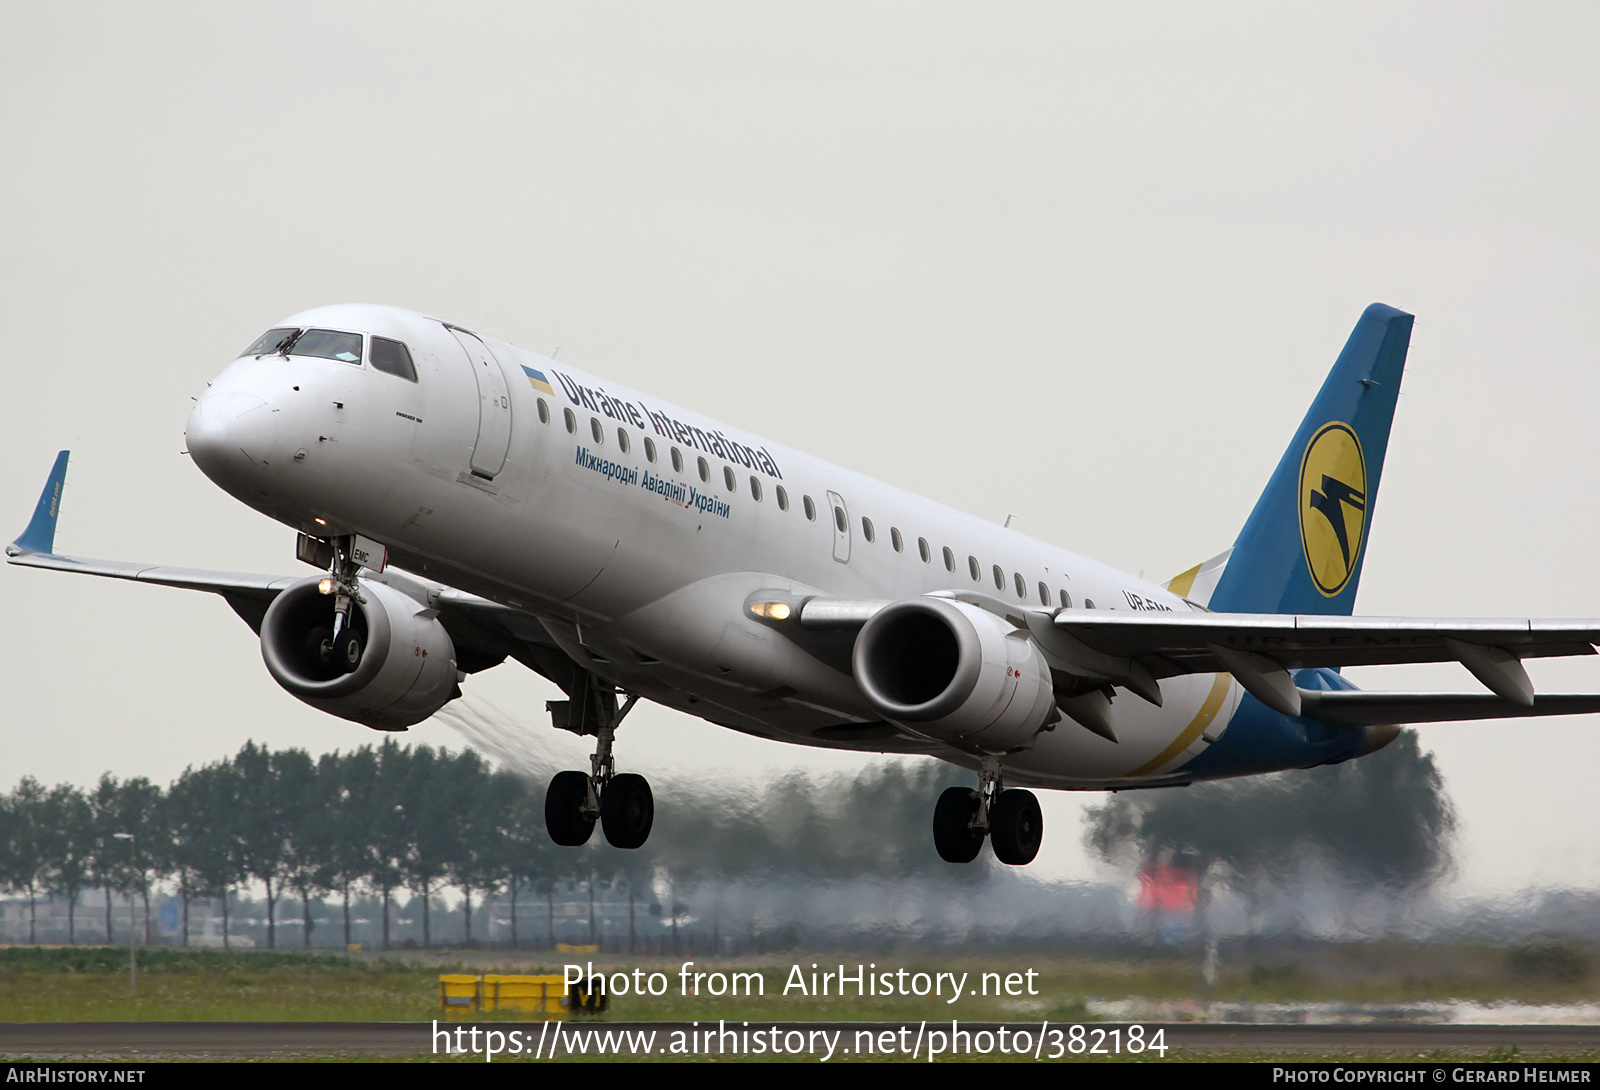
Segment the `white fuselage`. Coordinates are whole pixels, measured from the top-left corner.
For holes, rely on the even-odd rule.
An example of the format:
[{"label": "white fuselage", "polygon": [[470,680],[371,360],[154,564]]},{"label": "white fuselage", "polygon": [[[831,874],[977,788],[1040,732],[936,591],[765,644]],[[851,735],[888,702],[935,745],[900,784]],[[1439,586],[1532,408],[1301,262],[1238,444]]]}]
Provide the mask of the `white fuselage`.
[{"label": "white fuselage", "polygon": [[[504,343],[391,307],[339,306],[302,313],[283,322],[390,338],[408,346],[418,376],[416,382],[360,364],[291,354],[241,357],[199,398],[189,425],[189,447],[206,473],[242,501],[312,536],[359,533],[385,544],[399,568],[525,611],[580,665],[632,692],[735,729],[789,742],[887,752],[929,753],[974,767],[980,758],[881,722],[841,664],[804,652],[746,614],[747,598],[762,590],[891,601],[939,591],[980,591],[1022,609],[1192,609],[1181,597],[1132,576]],[[1010,782],[1091,789],[1162,776],[1203,751],[1227,726],[1240,694],[1226,674],[1166,678],[1161,709],[1121,692],[1113,703],[1116,743],[1064,719],[1027,749],[1003,757]]]}]

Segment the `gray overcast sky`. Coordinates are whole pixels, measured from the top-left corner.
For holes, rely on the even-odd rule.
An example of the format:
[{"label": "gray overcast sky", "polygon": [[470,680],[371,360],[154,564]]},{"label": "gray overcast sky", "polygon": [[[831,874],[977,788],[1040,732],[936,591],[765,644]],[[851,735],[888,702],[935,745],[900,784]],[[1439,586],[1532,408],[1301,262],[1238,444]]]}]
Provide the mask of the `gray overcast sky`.
[{"label": "gray overcast sky", "polygon": [[[292,534],[225,497],[179,453],[191,396],[271,321],[306,306],[345,301],[392,302],[465,323],[876,476],[1133,571],[1164,578],[1228,545],[1363,306],[1378,299],[1419,315],[1358,605],[1366,614],[1600,616],[1595,501],[1597,149],[1596,9],[1587,5],[979,4],[32,4],[0,3],[0,517],[22,529],[56,449],[75,452],[57,548],[83,555],[293,573]],[[303,707],[269,681],[253,637],[219,599],[7,568],[0,790],[25,774],[90,783],[104,770],[165,780],[257,741],[345,749],[377,736]],[[1425,727],[1462,817],[1461,890],[1512,893],[1543,884],[1600,884],[1600,835],[1590,782],[1600,758],[1600,721]],[[858,759],[757,743],[654,708],[631,719],[619,752],[637,768],[704,776],[855,767]],[[468,695],[526,720],[529,746],[578,758],[582,745],[545,725],[542,681],[507,665],[470,681]],[[1082,796],[1052,796],[1038,874],[1089,875],[1076,827]],[[1360,672],[1366,687],[1473,687],[1459,667]],[[1564,689],[1600,688],[1600,663],[1537,664],[1535,682]],[[411,737],[459,745],[459,735],[432,722]]]}]

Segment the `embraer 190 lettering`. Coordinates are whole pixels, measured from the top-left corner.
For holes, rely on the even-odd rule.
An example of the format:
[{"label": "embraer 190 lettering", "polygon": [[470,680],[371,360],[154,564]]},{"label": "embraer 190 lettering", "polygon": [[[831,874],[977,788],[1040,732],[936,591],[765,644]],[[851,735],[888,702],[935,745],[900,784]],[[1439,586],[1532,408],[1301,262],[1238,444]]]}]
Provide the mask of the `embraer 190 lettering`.
[{"label": "embraer 190 lettering", "polygon": [[[972,861],[987,838],[1000,861],[1025,865],[1038,853],[1043,825],[1033,787],[1081,790],[1168,786],[1340,762],[1381,749],[1404,723],[1600,712],[1600,694],[1535,694],[1522,659],[1595,653],[1600,621],[1397,619],[1352,616],[1413,318],[1381,304],[1366,309],[1232,548],[1158,586],[459,326],[395,308],[349,304],[297,313],[257,338],[200,396],[186,425],[189,455],[211,480],[244,503],[299,531],[296,555],[320,574],[280,578],[81,559],[53,551],[68,454],[59,454],[31,523],[7,551],[11,563],[216,592],[258,633],[267,671],[294,696],[320,710],[380,730],[406,730],[459,696],[464,678],[512,657],[557,684],[567,698],[547,704],[554,726],[596,739],[589,770],[558,773],[545,796],[547,830],[558,844],[585,844],[597,820],[613,846],[640,847],[655,811],[647,779],[617,768],[617,729],[642,697],[751,735],[812,746],[939,757],[974,771],[975,788],[950,788],[934,804],[933,838],[944,860]],[[1342,666],[1458,660],[1489,693],[1359,692],[1338,673]]]}]

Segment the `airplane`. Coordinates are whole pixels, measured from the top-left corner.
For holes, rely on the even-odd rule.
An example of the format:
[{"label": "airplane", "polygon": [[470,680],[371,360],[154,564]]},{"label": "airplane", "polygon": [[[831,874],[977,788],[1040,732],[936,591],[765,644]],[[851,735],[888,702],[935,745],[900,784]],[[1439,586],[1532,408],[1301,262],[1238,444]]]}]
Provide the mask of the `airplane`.
[{"label": "airplane", "polygon": [[[279,577],[84,559],[53,551],[69,453],[60,451],[28,527],[6,550],[9,563],[218,593],[259,636],[265,668],[285,690],[316,709],[382,731],[406,730],[458,698],[466,677],[512,658],[554,682],[567,698],[546,704],[553,726],[595,739],[589,769],[558,772],[545,793],[545,825],[556,844],[584,845],[598,822],[611,845],[636,849],[648,840],[655,806],[646,776],[619,770],[613,741],[638,699],[651,700],[734,730],[779,741],[863,752],[931,755],[975,772],[975,787],[950,787],[934,802],[933,840],[943,860],[970,863],[988,841],[1000,862],[1022,866],[1036,858],[1044,829],[1035,789],[1104,790],[1165,787],[1342,762],[1376,752],[1410,723],[1600,712],[1600,694],[1536,694],[1523,659],[1594,654],[1600,621],[1362,618],[1352,615],[1414,318],[1377,303],[1365,310],[1232,546],[1159,586],[463,327],[395,307],[343,304],[293,314],[257,338],[200,394],[186,424],[187,451],[200,471],[240,501],[297,530],[296,556],[319,573]],[[1460,661],[1489,692],[1362,692],[1339,673],[1343,666]]]}]

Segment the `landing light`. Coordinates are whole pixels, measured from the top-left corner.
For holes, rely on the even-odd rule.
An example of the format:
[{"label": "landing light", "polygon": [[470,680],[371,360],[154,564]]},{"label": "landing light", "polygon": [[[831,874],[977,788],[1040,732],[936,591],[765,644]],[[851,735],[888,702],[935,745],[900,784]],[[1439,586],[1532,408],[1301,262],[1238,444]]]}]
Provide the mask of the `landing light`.
[{"label": "landing light", "polygon": [[325,577],[319,581],[317,585],[319,593],[326,595],[333,594],[334,582],[331,577]]},{"label": "landing light", "polygon": [[792,612],[790,604],[783,602],[764,602],[754,604],[750,607],[753,615],[781,621],[789,618]]}]

